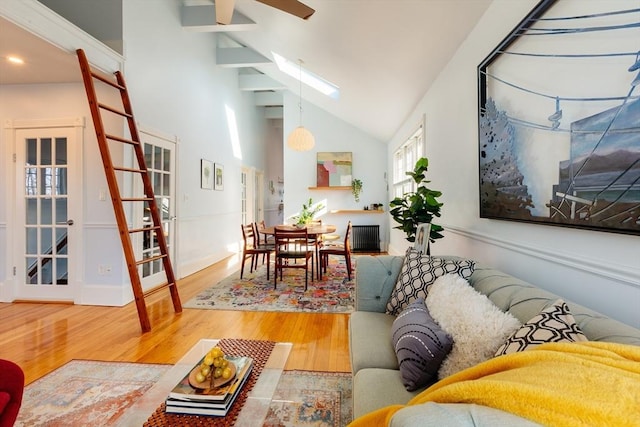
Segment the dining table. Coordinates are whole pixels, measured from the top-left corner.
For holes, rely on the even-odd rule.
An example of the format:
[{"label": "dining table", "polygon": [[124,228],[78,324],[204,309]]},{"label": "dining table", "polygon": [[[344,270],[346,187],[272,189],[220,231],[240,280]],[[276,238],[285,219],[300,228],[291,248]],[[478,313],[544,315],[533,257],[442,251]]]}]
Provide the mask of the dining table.
[{"label": "dining table", "polygon": [[[306,227],[308,237],[318,242],[319,238],[324,234],[334,233],[337,229],[335,225],[323,224],[308,224]],[[288,225],[284,225],[272,226],[259,229],[259,233],[266,235],[274,235],[276,226],[278,229],[295,230],[301,229],[295,225],[286,224]],[[317,273],[318,279],[320,279],[322,274],[320,270],[319,249],[317,243],[315,246],[315,253]]]}]

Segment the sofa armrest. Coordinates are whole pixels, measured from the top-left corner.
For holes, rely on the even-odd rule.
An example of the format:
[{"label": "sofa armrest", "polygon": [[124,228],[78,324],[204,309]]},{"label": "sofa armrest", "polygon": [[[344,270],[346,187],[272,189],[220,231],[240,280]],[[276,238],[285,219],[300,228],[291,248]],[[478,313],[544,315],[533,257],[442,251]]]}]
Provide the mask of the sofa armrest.
[{"label": "sofa armrest", "polygon": [[360,256],[356,258],[356,277],[355,281],[356,291],[355,295],[357,311],[367,311],[384,313],[386,308],[387,303],[403,264],[404,256],[382,255],[380,256]]}]

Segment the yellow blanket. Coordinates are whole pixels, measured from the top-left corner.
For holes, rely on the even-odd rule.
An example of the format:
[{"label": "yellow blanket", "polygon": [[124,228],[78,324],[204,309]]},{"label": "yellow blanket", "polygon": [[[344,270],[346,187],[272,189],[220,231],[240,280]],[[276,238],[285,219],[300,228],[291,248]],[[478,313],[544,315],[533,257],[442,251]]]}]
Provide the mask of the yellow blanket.
[{"label": "yellow blanket", "polygon": [[[554,426],[640,426],[640,347],[636,346],[601,342],[582,342],[578,343],[553,343],[545,344],[527,351],[497,357],[443,379],[412,399],[407,405],[414,405],[428,402],[449,403],[473,403],[499,409],[545,425]],[[363,427],[388,425],[392,415],[405,405],[393,405],[378,410],[354,420],[349,427]]]}]

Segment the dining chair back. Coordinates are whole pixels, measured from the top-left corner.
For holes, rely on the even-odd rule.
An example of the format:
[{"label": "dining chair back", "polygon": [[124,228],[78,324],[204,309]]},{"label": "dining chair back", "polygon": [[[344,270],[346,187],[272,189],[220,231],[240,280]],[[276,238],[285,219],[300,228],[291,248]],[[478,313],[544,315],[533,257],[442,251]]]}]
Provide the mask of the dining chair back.
[{"label": "dining chair back", "polygon": [[309,263],[311,263],[311,275],[312,281],[314,274],[314,250],[309,245],[309,237],[306,228],[296,229],[275,227],[274,231],[275,245],[275,262],[274,289],[276,289],[278,272],[280,273],[280,279],[282,282],[283,270],[287,268],[296,268],[305,270],[305,289],[307,291]]},{"label": "dining chair back", "polygon": [[330,255],[344,256],[349,280],[351,280],[352,273],[351,256],[351,241],[350,241],[352,230],[352,224],[349,220],[343,242],[327,242],[322,245],[319,250],[320,254],[321,272],[326,272]]},{"label": "dining chair back", "polygon": [[259,235],[254,224],[247,224],[245,225],[241,225],[243,240],[243,252],[241,266],[241,280],[243,277],[244,267],[247,259],[251,259],[251,263],[250,272],[253,272],[254,268],[257,268],[257,255],[266,255],[267,267],[267,280],[269,280],[270,272],[270,255],[275,249],[273,245],[261,245],[259,241]]}]

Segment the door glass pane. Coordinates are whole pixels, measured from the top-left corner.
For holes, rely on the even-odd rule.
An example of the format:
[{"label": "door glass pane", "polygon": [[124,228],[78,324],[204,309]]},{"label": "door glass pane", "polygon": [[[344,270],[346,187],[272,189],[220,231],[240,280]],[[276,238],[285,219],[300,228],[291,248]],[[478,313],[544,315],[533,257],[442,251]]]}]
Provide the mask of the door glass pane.
[{"label": "door glass pane", "polygon": [[39,268],[38,263],[38,259],[34,257],[26,257],[26,273],[25,275],[27,284],[38,284],[38,274]]},{"label": "door glass pane", "polygon": [[61,285],[65,285],[68,283],[67,279],[68,271],[67,262],[67,258],[56,258],[56,284]]},{"label": "door glass pane", "polygon": [[60,223],[65,222],[68,220],[67,211],[67,199],[65,198],[57,198],[56,201],[56,223]]},{"label": "door glass pane", "polygon": [[39,172],[40,174],[39,178],[40,184],[40,195],[48,195],[52,194],[52,168],[48,167],[43,168],[39,168]]},{"label": "door glass pane", "polygon": [[161,211],[161,219],[164,221],[169,220],[169,211],[170,213],[169,199],[167,198],[163,198],[159,199]]},{"label": "door glass pane", "polygon": [[52,199],[50,198],[46,198],[41,199],[41,224],[45,224],[49,225],[52,224]]},{"label": "door glass pane", "polygon": [[152,164],[152,154],[153,146],[145,143],[144,146],[144,151],[145,163],[149,168]]},{"label": "door glass pane", "polygon": [[169,170],[170,172],[170,166],[171,154],[170,150],[166,149],[164,149],[163,152],[163,170],[168,172]]},{"label": "door glass pane", "polygon": [[42,138],[40,141],[41,148],[41,152],[40,165],[52,165],[52,142],[51,138]]},{"label": "door glass pane", "polygon": [[47,255],[52,253],[52,238],[53,228],[41,228],[41,254],[47,254]]},{"label": "door glass pane", "polygon": [[162,170],[162,149],[163,148],[155,146],[157,147],[154,147],[154,157],[153,168],[157,170]]},{"label": "door glass pane", "polygon": [[162,178],[160,173],[153,173],[153,187],[154,194],[158,194],[159,195],[163,194],[162,191],[162,182],[161,178]]},{"label": "door glass pane", "polygon": [[37,228],[32,227],[28,227],[26,230],[26,246],[25,244],[27,254],[38,254]]},{"label": "door glass pane", "polygon": [[163,175],[162,173],[163,181],[163,185],[162,183],[163,189],[163,195],[168,196],[170,195],[170,174],[168,173],[164,173]]},{"label": "door glass pane", "polygon": [[60,165],[67,165],[67,138],[56,138],[55,143],[55,151],[56,155],[55,160],[55,164]]},{"label": "door glass pane", "polygon": [[37,168],[33,167],[26,167],[25,170],[25,195],[37,195]]},{"label": "door glass pane", "polygon": [[33,198],[28,198],[24,200],[26,204],[25,209],[25,223],[29,225],[37,224],[37,199]]},{"label": "door glass pane", "polygon": [[67,168],[55,168],[56,174],[56,190],[55,194],[60,195],[67,195],[67,184],[68,186],[67,177]]},{"label": "door glass pane", "polygon": [[64,255],[68,254],[67,235],[67,231],[66,227],[60,227],[56,229],[56,241],[57,251],[56,251],[58,255]]},{"label": "door glass pane", "polygon": [[29,165],[36,165],[37,163],[37,140],[34,138],[28,138],[26,141],[26,163]]},{"label": "door glass pane", "polygon": [[51,256],[42,258],[41,272],[40,277],[41,275],[41,284],[46,285],[53,284],[53,265]]}]

